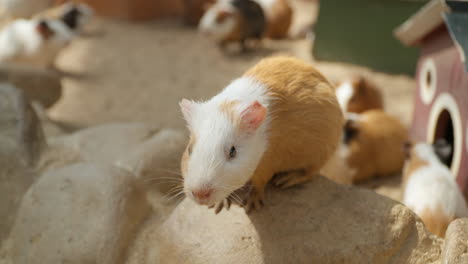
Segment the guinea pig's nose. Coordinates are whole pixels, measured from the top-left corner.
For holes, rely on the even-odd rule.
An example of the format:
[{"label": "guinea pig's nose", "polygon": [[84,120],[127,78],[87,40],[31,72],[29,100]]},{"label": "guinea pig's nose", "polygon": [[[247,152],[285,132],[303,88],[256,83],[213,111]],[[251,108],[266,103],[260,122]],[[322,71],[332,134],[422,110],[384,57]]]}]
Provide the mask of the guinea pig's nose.
[{"label": "guinea pig's nose", "polygon": [[208,189],[204,188],[206,189],[200,189],[192,191],[193,196],[200,200],[205,200],[209,199],[213,191],[213,189]]}]

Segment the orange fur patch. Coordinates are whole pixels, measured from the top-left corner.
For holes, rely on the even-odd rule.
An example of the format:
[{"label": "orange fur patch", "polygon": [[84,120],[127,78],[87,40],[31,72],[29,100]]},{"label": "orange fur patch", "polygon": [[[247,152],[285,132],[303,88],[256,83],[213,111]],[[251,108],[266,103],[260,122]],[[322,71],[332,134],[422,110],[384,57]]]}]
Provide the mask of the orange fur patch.
[{"label": "orange fur patch", "polygon": [[364,112],[368,110],[379,109],[383,109],[383,100],[382,95],[379,89],[372,83],[364,77],[360,76],[358,77],[354,77],[352,81],[353,95],[350,99],[346,110],[349,112],[360,113]]},{"label": "orange fur patch", "polygon": [[275,4],[271,8],[271,10],[267,10],[268,22],[267,30],[266,31],[265,36],[269,38],[277,39],[284,38],[288,36],[289,31],[292,21],[293,11],[289,4],[286,0],[276,0]]},{"label": "orange fur patch", "polygon": [[421,213],[420,217],[428,230],[432,233],[444,239],[447,228],[451,221],[452,221],[456,218],[453,216],[447,216],[444,211],[441,205],[437,206],[435,210],[433,211],[426,209]]},{"label": "orange fur patch", "polygon": [[402,184],[403,188],[405,188],[406,184],[408,180],[414,172],[415,171],[420,168],[428,165],[427,161],[421,159],[417,153],[415,153],[414,148],[412,148],[410,154],[411,152],[410,157],[406,164],[405,169],[403,172],[403,177]]},{"label": "orange fur patch", "polygon": [[349,146],[350,153],[346,163],[352,168],[357,170],[353,178],[353,182],[365,180],[375,177],[391,175],[400,172],[404,164],[405,156],[403,146],[408,137],[407,130],[400,121],[380,110],[373,110],[362,113],[361,119],[357,120],[358,132],[356,136],[350,141]]},{"label": "orange fur patch", "polygon": [[220,107],[221,112],[225,113],[233,124],[237,124],[239,119],[239,115],[236,111],[235,107],[237,106],[239,102],[237,100],[234,100],[230,101],[226,101],[220,104],[219,109]]},{"label": "orange fur patch", "polygon": [[309,64],[294,58],[281,56],[264,59],[245,73],[245,76],[251,77],[267,87],[268,94],[272,99],[267,113],[270,117],[269,132],[268,136],[269,144],[252,178],[252,182],[258,192],[263,192],[263,188],[275,173],[297,170],[304,170],[308,179],[315,177],[334,152],[339,142],[342,132],[343,116],[332,87],[325,77]]}]

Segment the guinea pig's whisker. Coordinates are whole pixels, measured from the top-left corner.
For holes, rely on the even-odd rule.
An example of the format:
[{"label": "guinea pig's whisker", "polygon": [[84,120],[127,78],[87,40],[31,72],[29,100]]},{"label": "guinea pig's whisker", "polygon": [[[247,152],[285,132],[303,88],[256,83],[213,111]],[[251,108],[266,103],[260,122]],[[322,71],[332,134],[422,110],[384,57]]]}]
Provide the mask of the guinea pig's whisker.
[{"label": "guinea pig's whisker", "polygon": [[174,177],[156,177],[154,178],[146,179],[144,180],[145,182],[159,180],[167,180],[174,181],[183,182],[183,179],[178,178]]},{"label": "guinea pig's whisker", "polygon": [[181,192],[183,192],[183,187],[181,186],[176,186],[170,190],[169,191],[166,195],[163,196],[163,199],[167,198],[175,194],[176,192],[177,194],[177,195]]},{"label": "guinea pig's whisker", "polygon": [[174,171],[163,169],[154,169],[157,171],[165,172],[177,175],[182,177],[181,172],[179,171]]},{"label": "guinea pig's whisker", "polygon": [[[170,201],[176,198],[176,197],[180,197],[179,196],[184,194],[184,192],[183,191],[179,191],[179,192],[167,200],[168,201]],[[184,197],[183,195],[182,197]]]}]

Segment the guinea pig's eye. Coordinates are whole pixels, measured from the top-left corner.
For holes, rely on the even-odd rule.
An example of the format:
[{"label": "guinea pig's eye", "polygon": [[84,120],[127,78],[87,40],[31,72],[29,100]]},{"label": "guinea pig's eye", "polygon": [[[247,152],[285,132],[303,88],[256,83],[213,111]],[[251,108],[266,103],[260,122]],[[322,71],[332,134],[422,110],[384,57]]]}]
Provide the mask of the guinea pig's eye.
[{"label": "guinea pig's eye", "polygon": [[192,152],[192,145],[194,144],[190,144],[187,149],[188,155],[190,156]]},{"label": "guinea pig's eye", "polygon": [[229,158],[232,159],[236,157],[237,153],[236,149],[233,145],[230,149],[229,154]]}]

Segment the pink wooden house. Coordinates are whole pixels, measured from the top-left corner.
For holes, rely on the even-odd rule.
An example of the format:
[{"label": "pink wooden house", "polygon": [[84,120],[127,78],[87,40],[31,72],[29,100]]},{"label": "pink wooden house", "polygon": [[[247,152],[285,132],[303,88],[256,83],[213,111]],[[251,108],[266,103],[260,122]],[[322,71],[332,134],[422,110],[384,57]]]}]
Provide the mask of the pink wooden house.
[{"label": "pink wooden house", "polygon": [[468,199],[468,64],[466,59],[468,48],[468,1],[454,1],[432,0],[394,31],[396,36],[402,43],[411,46],[418,46],[421,52],[417,67],[416,77],[418,88],[414,98],[414,109],[412,126],[410,130],[411,136],[414,140],[432,142],[440,138],[444,138],[451,144],[453,149],[452,154],[447,163],[450,167],[460,187]]}]

